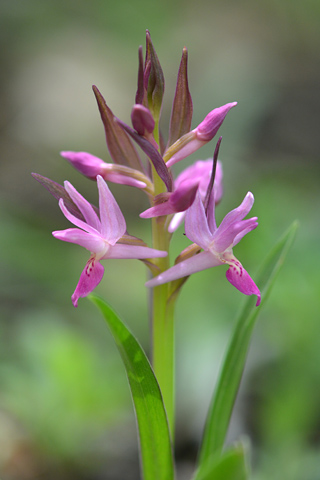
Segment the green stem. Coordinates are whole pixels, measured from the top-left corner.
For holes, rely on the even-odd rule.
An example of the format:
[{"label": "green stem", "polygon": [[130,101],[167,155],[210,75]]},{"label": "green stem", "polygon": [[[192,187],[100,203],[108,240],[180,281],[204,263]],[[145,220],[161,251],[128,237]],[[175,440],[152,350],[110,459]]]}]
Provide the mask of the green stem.
[{"label": "green stem", "polygon": [[[154,288],[152,295],[152,314],[151,318],[152,326],[152,360],[153,368],[161,390],[167,414],[171,434],[172,442],[174,437],[175,410],[174,405],[175,401],[174,378],[174,302],[168,303],[168,283]],[[152,228],[153,248],[169,252],[170,235],[167,230],[165,223],[167,217],[157,217],[152,219]],[[154,191],[156,195],[165,191],[165,186],[153,168]],[[161,272],[166,270],[170,267],[169,254],[167,257],[155,259],[157,265]],[[159,138],[155,138],[158,144]],[[155,128],[156,133],[159,128]]]}]

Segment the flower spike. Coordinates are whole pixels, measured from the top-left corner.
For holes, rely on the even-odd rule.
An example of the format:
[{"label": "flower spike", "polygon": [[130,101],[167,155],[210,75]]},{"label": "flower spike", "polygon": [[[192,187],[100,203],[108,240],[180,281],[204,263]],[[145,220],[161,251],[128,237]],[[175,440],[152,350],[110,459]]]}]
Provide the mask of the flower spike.
[{"label": "flower spike", "polygon": [[99,207],[100,219],[90,203],[85,200],[69,182],[65,182],[65,189],[71,199],[80,211],[84,219],[83,221],[71,213],[66,206],[62,197],[59,201],[59,205],[66,218],[77,227],[59,231],[54,231],[53,236],[58,239],[80,245],[90,251],[91,255],[81,275],[77,286],[72,296],[73,305],[77,307],[79,298],[86,296],[95,289],[102,279],[104,271],[104,267],[100,263],[101,260],[111,258],[118,259],[122,258],[129,259],[141,259],[163,257],[167,255],[167,252],[153,249],[144,246],[129,244],[122,244],[118,241],[125,235],[126,229],[126,223],[122,213],[117,203],[107,185],[101,176],[97,176],[97,181],[99,196]]}]

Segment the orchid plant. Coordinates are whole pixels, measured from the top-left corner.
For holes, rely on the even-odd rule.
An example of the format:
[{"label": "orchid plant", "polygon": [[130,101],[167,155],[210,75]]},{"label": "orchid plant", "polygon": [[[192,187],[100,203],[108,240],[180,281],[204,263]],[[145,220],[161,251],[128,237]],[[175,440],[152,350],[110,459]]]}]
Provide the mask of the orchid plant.
[{"label": "orchid plant", "polygon": [[[187,48],[183,50],[172,109],[167,144],[159,128],[165,85],[163,71],[147,30],[145,60],[140,46],[139,53],[138,87],[131,115],[132,127],[124,123],[113,114],[97,87],[93,87],[104,128],[112,164],[86,152],[62,151],[61,155],[83,175],[96,181],[99,195],[99,209],[92,205],[67,181],[62,186],[38,174],[32,174],[58,201],[61,212],[74,227],[53,232],[54,238],[82,246],[89,251],[90,255],[72,296],[73,305],[77,307],[80,298],[88,296],[100,309],[113,335],[126,369],[134,403],[139,433],[142,477],[146,480],[173,480],[175,473],[173,454],[175,429],[174,334],[174,308],[179,292],[190,275],[210,267],[227,266],[226,277],[231,284],[248,298],[233,330],[207,417],[194,480],[248,479],[247,444],[242,442],[226,447],[225,440],[232,410],[243,371],[254,323],[292,240],[296,226],[292,226],[270,255],[259,275],[253,280],[233,253],[233,249],[243,237],[258,226],[257,217],[246,218],[253,206],[254,198],[252,192],[248,192],[239,206],[228,212],[218,227],[215,218],[215,210],[223,195],[222,164],[218,157],[222,136],[218,139],[212,159],[200,160],[188,166],[174,179],[173,165],[183,160],[209,142],[216,136],[228,113],[238,103],[232,102],[212,110],[197,127],[191,129],[193,106],[188,84],[187,65],[188,57]],[[104,261],[110,259],[141,259],[150,271],[151,278],[145,283],[150,293],[152,352],[150,361],[134,336],[106,301],[92,293],[104,276]],[[147,246],[143,241],[127,232],[126,221],[108,186],[108,181],[144,190],[151,207],[140,214],[142,218],[151,219],[152,231],[152,247]],[[191,243],[170,265],[170,240],[184,221],[184,232]],[[137,153],[136,144],[142,153]]]}]

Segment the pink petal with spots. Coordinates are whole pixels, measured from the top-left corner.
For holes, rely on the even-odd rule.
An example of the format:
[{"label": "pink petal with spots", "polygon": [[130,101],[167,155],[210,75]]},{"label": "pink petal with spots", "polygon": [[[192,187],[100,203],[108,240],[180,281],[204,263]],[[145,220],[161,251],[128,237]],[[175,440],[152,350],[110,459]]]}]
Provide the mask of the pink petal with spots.
[{"label": "pink petal with spots", "polygon": [[237,265],[230,265],[230,266],[226,273],[226,277],[231,284],[241,292],[246,295],[256,295],[257,299],[256,306],[260,304],[261,300],[261,296],[260,292],[258,288],[250,276],[247,272],[237,260]]},{"label": "pink petal with spots", "polygon": [[85,297],[94,290],[103,278],[104,271],[104,267],[92,256],[87,263],[85,268],[81,274],[78,284],[71,298],[74,306],[77,307],[78,305],[78,299],[81,297]]}]

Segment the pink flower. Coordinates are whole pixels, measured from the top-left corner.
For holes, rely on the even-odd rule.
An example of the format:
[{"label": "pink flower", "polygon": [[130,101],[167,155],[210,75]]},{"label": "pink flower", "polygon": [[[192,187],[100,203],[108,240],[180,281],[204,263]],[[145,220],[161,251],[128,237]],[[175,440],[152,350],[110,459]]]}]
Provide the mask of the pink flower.
[{"label": "pink flower", "polygon": [[199,125],[193,130],[183,136],[179,139],[165,152],[164,159],[166,162],[167,167],[170,167],[179,161],[190,155],[207,143],[212,140],[217,133],[225,118],[230,109],[237,105],[237,102],[232,102],[215,109],[211,111]]},{"label": "pink flower", "polygon": [[257,307],[260,303],[261,299],[260,291],[252,279],[234,255],[232,249],[246,234],[257,227],[257,217],[253,217],[247,220],[243,220],[252,208],[254,197],[249,191],[240,206],[228,213],[222,221],[219,227],[216,226],[214,210],[214,199],[212,194],[210,198],[207,215],[199,193],[198,193],[194,202],[187,212],[185,222],[185,231],[188,238],[204,250],[200,253],[178,263],[169,269],[146,283],[146,286],[152,287],[184,277],[202,270],[224,264],[229,266],[226,275],[229,282],[241,292],[247,295],[257,295]]},{"label": "pink flower", "polygon": [[137,187],[138,188],[145,188],[150,185],[150,180],[145,175],[139,171],[127,166],[103,162],[103,160],[87,152],[60,151],[61,156],[65,158],[82,174],[91,179],[96,179],[97,175],[99,175],[106,180],[114,183]]},{"label": "pink flower", "polygon": [[72,228],[60,231],[54,231],[53,236],[61,240],[77,244],[82,246],[92,253],[81,275],[77,286],[72,296],[72,302],[76,308],[79,298],[86,296],[95,289],[102,279],[104,272],[104,268],[99,261],[109,258],[118,259],[122,258],[127,259],[141,259],[167,256],[167,252],[152,249],[144,246],[117,243],[126,232],[126,224],[122,213],[117,203],[104,180],[101,176],[97,176],[97,182],[99,193],[99,207],[100,219],[91,204],[80,195],[77,191],[69,182],[65,182],[64,186],[69,196],[79,209],[86,221],[81,220],[72,214],[66,207],[63,199],[59,199],[59,205],[66,218],[78,228]]},{"label": "pink flower", "polygon": [[[204,201],[206,194],[212,171],[212,159],[203,161],[199,160],[189,167],[182,171],[175,181],[175,188],[179,189],[180,185],[187,181],[188,179],[195,178],[198,180],[198,191],[203,202]],[[223,187],[222,180],[223,176],[222,165],[220,161],[217,161],[214,184],[214,196],[215,204],[219,203],[223,194]],[[174,215],[167,230],[172,233],[180,226],[184,219],[186,214],[186,209],[185,211],[179,212]]]},{"label": "pink flower", "polygon": [[[139,217],[146,218],[150,218],[165,215],[174,214],[168,228],[168,232],[174,232],[183,221],[187,210],[194,201],[197,191],[199,191],[202,201],[204,201],[211,175],[213,163],[211,159],[204,161],[200,160],[188,167],[180,173],[174,183],[174,191],[166,194],[162,194],[156,198],[156,205],[141,213]],[[222,186],[222,169],[221,162],[218,161],[216,170],[214,187],[215,191],[215,202],[218,203],[222,196],[223,191]]]}]

